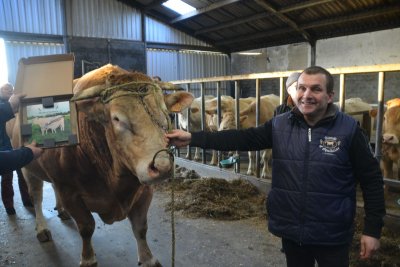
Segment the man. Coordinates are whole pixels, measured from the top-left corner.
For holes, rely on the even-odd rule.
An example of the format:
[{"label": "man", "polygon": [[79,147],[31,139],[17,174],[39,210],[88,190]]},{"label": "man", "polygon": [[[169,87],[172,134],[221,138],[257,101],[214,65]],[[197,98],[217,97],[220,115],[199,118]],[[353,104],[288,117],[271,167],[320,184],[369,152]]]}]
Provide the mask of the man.
[{"label": "man", "polygon": [[296,92],[297,85],[297,81],[301,73],[297,72],[292,72],[294,73],[291,73],[286,81],[285,87],[288,94],[283,103],[277,107],[274,111],[274,116],[284,113],[289,111],[295,106],[294,99]]},{"label": "man", "polygon": [[360,258],[367,259],[381,246],[379,241],[385,213],[383,191],[383,180],[377,159],[373,156],[367,139],[353,118],[339,111],[337,106],[333,104],[333,79],[331,74],[321,67],[313,66],[304,70],[298,80],[296,99],[296,107],[290,111],[277,116],[260,127],[243,130],[232,130],[216,132],[201,132],[191,133],[175,130],[165,136],[171,145],[182,146],[188,145],[221,150],[259,150],[272,147],[273,153],[272,184],[267,203],[269,232],[281,237],[288,267],[314,266],[315,261],[321,266],[349,266],[349,248],[354,232],[354,218],[356,210],[356,185],[358,181],[363,192],[365,216],[363,233],[361,239]]},{"label": "man", "polygon": [[[2,153],[1,159],[2,171],[0,174],[2,176],[1,181],[1,192],[2,200],[8,215],[15,215],[15,211],[13,198],[14,194],[13,185],[13,170],[17,170],[19,187],[22,200],[24,206],[33,206],[31,202],[26,183],[19,168],[8,168],[15,163],[19,166],[18,163],[27,163],[32,160],[33,156],[30,148],[30,152],[23,148],[20,152],[15,152],[7,154]],[[0,151],[11,151],[12,149],[11,143],[6,131],[6,122],[14,117],[14,115],[18,110],[20,99],[24,96],[18,95],[13,95],[13,86],[7,82],[0,87],[0,106],[1,104],[0,113]],[[26,164],[20,164],[21,167]],[[4,158],[12,156],[11,158]]]}]

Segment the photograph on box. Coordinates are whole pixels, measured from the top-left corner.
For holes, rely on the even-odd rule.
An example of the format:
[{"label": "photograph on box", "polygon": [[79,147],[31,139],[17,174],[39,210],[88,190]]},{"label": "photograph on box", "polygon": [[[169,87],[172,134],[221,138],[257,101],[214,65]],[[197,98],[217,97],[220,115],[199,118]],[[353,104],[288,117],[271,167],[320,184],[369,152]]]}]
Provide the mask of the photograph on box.
[{"label": "photograph on box", "polygon": [[44,107],[42,103],[28,104],[25,105],[25,116],[23,124],[30,126],[31,129],[28,130],[29,134],[25,135],[25,140],[23,141],[31,142],[35,140],[39,146],[58,146],[69,142],[69,139],[73,132],[71,128],[71,116],[70,103],[67,99],[66,101],[54,102],[54,105],[50,107]]}]

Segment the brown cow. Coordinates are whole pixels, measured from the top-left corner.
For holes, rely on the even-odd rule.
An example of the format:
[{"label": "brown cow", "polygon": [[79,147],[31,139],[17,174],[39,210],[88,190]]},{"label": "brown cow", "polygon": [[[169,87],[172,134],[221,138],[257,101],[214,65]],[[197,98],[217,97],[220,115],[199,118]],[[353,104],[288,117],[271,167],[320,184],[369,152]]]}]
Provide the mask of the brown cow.
[{"label": "brown cow", "polygon": [[[41,241],[51,240],[51,235],[42,212],[42,192],[43,180],[53,183],[55,189],[60,197],[63,206],[75,221],[83,242],[80,266],[96,266],[97,262],[91,242],[91,238],[95,229],[95,222],[91,213],[96,212],[104,222],[108,224],[128,218],[130,220],[137,243],[138,261],[143,266],[160,266],[159,262],[152,254],[146,240],[147,224],[147,213],[152,197],[152,189],[150,185],[170,177],[173,166],[170,154],[166,152],[167,144],[163,134],[170,126],[168,111],[178,112],[190,105],[193,95],[182,91],[164,96],[160,88],[146,75],[139,73],[131,73],[116,66],[106,65],[83,76],[76,82],[73,99],[77,101],[79,133],[80,145],[46,150],[42,157],[28,165],[23,171],[28,182],[35,208],[37,237]],[[18,137],[19,128],[16,124],[13,134]],[[12,138],[14,142],[20,138]]]},{"label": "brown cow", "polygon": [[[400,98],[398,98],[387,101],[387,110],[385,111],[383,123],[382,146],[382,153],[381,168],[383,169],[383,173],[384,177],[393,179],[394,178],[393,164],[396,164],[398,169],[400,158],[400,142],[399,144],[400,136]],[[400,179],[400,175],[398,171],[398,179]]]}]

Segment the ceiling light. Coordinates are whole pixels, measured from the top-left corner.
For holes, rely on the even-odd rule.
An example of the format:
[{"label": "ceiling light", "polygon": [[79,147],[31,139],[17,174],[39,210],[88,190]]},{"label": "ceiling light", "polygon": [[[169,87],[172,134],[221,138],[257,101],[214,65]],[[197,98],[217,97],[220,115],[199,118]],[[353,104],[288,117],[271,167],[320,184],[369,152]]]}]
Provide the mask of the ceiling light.
[{"label": "ceiling light", "polygon": [[240,52],[237,54],[242,55],[253,55],[254,56],[263,54],[260,52]]},{"label": "ceiling light", "polygon": [[180,0],[169,0],[162,4],[162,5],[182,15],[183,15],[196,10],[195,8],[188,4]]}]

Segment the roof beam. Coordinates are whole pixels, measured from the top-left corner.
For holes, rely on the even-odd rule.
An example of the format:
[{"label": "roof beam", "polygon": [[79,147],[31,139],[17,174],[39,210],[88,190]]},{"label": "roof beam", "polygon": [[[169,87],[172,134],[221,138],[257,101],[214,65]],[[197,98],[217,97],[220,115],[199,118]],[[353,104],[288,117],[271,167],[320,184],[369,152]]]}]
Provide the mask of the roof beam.
[{"label": "roof beam", "polygon": [[170,21],[169,24],[174,24],[201,14],[209,12],[213,10],[221,8],[225,6],[236,2],[240,2],[242,0],[224,0],[212,4],[203,8],[197,9],[195,11],[179,16],[176,18]]},{"label": "roof beam", "polygon": [[[245,23],[249,23],[253,21],[266,18],[274,15],[275,14],[271,13],[262,12],[255,15],[253,15],[239,19],[234,19],[225,23],[221,23],[215,26],[211,27],[205,28],[194,33],[195,36],[198,35],[206,33],[224,29],[225,28],[231,27]],[[285,13],[289,12],[303,9],[318,5],[324,4],[329,2],[336,1],[334,0],[320,0],[316,1],[314,0],[310,0],[308,1],[302,2],[297,4],[291,5],[278,10],[278,13]]]},{"label": "roof beam", "polygon": [[[345,22],[349,22],[367,18],[372,17],[398,12],[400,11],[400,5],[393,5],[388,7],[380,9],[376,9],[369,11],[364,12],[360,12],[355,14],[338,17],[333,19],[329,19],[317,21],[312,22],[299,25],[299,29],[303,30],[308,29],[320,27],[332,25]],[[248,35],[243,35],[236,38],[226,39],[220,42],[216,42],[216,45],[221,45],[221,46],[246,40],[251,40],[268,37],[274,35],[285,34],[296,31],[289,27],[285,27],[287,28],[282,28],[271,31]]]},{"label": "roof beam", "polygon": [[398,5],[394,5],[385,8],[377,9],[372,10],[344,16],[338,17],[333,19],[329,19],[323,20],[307,23],[300,25],[301,30],[302,29],[306,29],[320,27],[340,23],[355,21],[362,19],[366,19],[372,17],[373,17],[399,12],[400,10],[400,6]]},{"label": "roof beam", "polygon": [[315,42],[313,40],[313,39],[309,33],[308,33],[304,30],[300,29],[296,23],[286,16],[281,13],[276,9],[269,4],[267,3],[263,0],[254,0],[255,2],[266,10],[270,12],[292,28],[294,29],[302,35],[304,39],[311,43]]}]

